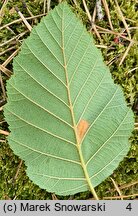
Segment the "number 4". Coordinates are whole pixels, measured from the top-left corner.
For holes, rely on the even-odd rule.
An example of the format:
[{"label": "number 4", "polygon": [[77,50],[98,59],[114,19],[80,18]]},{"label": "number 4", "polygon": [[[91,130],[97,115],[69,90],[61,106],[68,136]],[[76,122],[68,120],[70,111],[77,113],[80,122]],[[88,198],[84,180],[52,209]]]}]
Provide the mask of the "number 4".
[{"label": "number 4", "polygon": [[131,211],[132,207],[131,208],[131,203],[129,203],[126,208],[127,210]]}]

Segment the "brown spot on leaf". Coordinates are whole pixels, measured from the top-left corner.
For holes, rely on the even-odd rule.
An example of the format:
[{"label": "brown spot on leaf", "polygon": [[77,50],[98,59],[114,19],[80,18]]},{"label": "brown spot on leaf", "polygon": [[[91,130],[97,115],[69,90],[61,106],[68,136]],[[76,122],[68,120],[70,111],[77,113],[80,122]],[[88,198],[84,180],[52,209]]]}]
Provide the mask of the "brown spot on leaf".
[{"label": "brown spot on leaf", "polygon": [[79,141],[81,141],[85,134],[89,126],[89,123],[85,120],[82,119],[79,123],[77,127],[78,137],[79,135]]}]

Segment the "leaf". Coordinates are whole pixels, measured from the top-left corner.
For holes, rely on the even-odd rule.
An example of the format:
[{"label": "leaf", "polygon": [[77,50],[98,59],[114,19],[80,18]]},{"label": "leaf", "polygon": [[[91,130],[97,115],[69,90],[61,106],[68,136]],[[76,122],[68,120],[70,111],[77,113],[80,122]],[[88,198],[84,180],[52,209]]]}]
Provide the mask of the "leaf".
[{"label": "leaf", "polygon": [[129,149],[128,139],[133,128],[134,121],[132,112],[127,106],[121,88],[114,83],[108,69],[103,62],[101,52],[95,47],[92,36],[87,32],[85,28],[66,3],[61,3],[52,11],[32,30],[31,35],[24,41],[20,54],[13,60],[14,74],[7,83],[7,88],[8,102],[4,109],[6,119],[8,123],[11,132],[8,139],[9,143],[15,154],[24,160],[27,166],[27,174],[33,182],[50,192],[54,192],[60,195],[67,195],[89,190],[93,192],[93,188],[101,183],[106,178],[110,175],[127,153]]}]

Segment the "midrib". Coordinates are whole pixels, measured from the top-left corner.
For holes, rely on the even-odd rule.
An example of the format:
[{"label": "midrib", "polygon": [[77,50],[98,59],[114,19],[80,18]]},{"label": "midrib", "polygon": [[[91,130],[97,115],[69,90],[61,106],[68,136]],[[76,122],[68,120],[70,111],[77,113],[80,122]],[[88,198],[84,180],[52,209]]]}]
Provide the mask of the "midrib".
[{"label": "midrib", "polygon": [[93,187],[88,173],[87,170],[84,160],[83,155],[81,150],[81,146],[80,144],[78,135],[77,130],[77,126],[75,120],[73,108],[71,100],[71,97],[69,88],[69,84],[67,68],[65,53],[64,46],[64,29],[63,31],[64,27],[63,23],[64,21],[64,12],[63,10],[62,23],[61,31],[62,35],[62,40],[61,44],[63,56],[64,65],[64,69],[65,73],[66,81],[67,92],[69,104],[72,120],[74,130],[76,139],[76,145],[80,159],[80,161],[84,174],[85,177],[91,192],[96,200],[100,200],[99,199],[95,191],[94,187]]}]

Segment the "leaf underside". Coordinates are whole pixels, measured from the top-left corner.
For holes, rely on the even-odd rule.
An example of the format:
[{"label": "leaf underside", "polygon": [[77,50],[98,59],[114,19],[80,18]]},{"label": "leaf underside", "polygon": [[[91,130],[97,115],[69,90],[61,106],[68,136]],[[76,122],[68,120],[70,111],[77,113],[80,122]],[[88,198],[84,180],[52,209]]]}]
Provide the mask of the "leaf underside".
[{"label": "leaf underside", "polygon": [[54,192],[60,195],[67,195],[89,190],[99,184],[110,175],[127,153],[129,149],[129,144],[128,139],[133,128],[133,114],[126,104],[121,88],[114,83],[108,69],[103,62],[101,52],[95,47],[92,36],[87,32],[85,28],[66,3],[61,3],[45,17],[41,21],[32,31],[30,35],[24,42],[20,54],[13,60],[14,74],[7,83],[7,88],[8,102],[5,107],[4,112],[11,132],[8,138],[9,143],[14,152],[24,160],[27,166],[27,174],[33,182],[50,192]]}]

